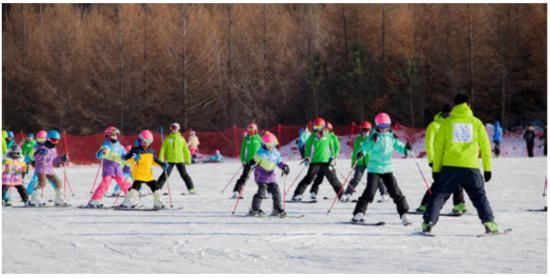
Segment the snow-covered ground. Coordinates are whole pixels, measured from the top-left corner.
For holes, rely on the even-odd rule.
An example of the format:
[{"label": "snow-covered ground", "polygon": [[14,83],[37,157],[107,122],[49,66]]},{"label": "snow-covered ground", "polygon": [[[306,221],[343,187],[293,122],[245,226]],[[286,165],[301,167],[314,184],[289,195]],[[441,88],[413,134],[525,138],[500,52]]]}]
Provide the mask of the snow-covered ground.
[{"label": "snow-covered ground", "polygon": [[[471,210],[461,218],[442,217],[434,230],[436,237],[431,238],[414,235],[421,225],[421,215],[411,215],[414,225],[405,227],[401,225],[392,202],[372,203],[367,212],[368,221],[385,221],[387,225],[379,227],[363,227],[341,223],[350,220],[355,203],[338,203],[329,216],[326,212],[332,200],[322,200],[315,204],[286,204],[287,210],[292,215],[305,214],[305,218],[255,218],[232,216],[231,211],[235,203],[229,196],[232,185],[224,195],[219,192],[240,166],[235,160],[220,164],[201,164],[188,167],[199,195],[179,195],[185,190],[179,175],[171,175],[170,181],[175,207],[183,206],[183,210],[148,212],[101,210],[87,210],[72,208],[2,208],[2,273],[425,273],[547,273],[547,213],[525,211],[545,207],[545,202],[541,196],[546,174],[546,158],[500,158],[493,161],[493,178],[486,187],[500,229],[513,228],[511,234],[484,238],[475,237],[484,231],[470,202],[466,205]],[[400,186],[406,195],[411,209],[417,208],[425,188],[413,159],[396,159],[395,173]],[[69,169],[68,174],[76,196],[69,200],[75,206],[86,203],[97,166],[83,166]],[[236,211],[239,216],[247,212],[257,186],[250,179],[245,188],[245,197]],[[288,186],[303,166],[297,161],[290,161],[291,173],[286,182]],[[343,176],[349,171],[350,160],[339,160],[336,168]],[[325,182],[321,187],[320,196],[334,197],[331,187]],[[429,169],[425,160],[418,160],[428,177]],[[271,212],[271,200],[264,200],[263,209]],[[48,187],[45,193],[45,200],[54,198],[52,190]],[[20,205],[15,190],[12,194],[15,205]],[[151,195],[141,201],[151,206]],[[105,198],[105,205],[111,205],[114,198]],[[442,212],[450,211],[452,205],[448,202]]]}]

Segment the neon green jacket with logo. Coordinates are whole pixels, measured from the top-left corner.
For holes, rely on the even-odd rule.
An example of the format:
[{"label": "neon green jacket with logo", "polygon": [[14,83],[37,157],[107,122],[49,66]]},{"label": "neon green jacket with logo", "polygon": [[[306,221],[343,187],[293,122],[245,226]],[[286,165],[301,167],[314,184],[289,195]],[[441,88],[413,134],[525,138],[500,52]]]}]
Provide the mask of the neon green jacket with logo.
[{"label": "neon green jacket with logo", "polygon": [[[368,135],[362,136],[364,135],[360,135],[355,138],[354,143],[353,150],[351,158],[352,166],[356,164],[354,163],[357,161],[357,157],[356,157],[358,152],[361,151],[361,147],[363,144],[369,137]],[[360,161],[358,161],[356,165],[357,166],[366,167],[367,165],[368,160],[368,156],[364,156]]]},{"label": "neon green jacket with logo", "polygon": [[456,105],[451,112],[449,117],[443,121],[435,137],[434,145],[433,168],[433,172],[440,172],[441,168],[445,166],[479,169],[480,167],[479,155],[481,154],[483,171],[491,171],[491,147],[488,135],[482,122],[474,116],[472,111],[466,103],[463,104]]},{"label": "neon green jacket with logo", "polygon": [[338,157],[340,153],[340,142],[338,137],[332,132],[331,131],[328,135],[331,140],[331,144],[332,158],[338,158]]},{"label": "neon green jacket with logo", "polygon": [[310,159],[311,163],[328,163],[333,154],[333,150],[334,140],[329,134],[324,132],[320,136],[318,132],[313,132],[309,137],[306,143],[304,154],[304,157]]},{"label": "neon green jacket with logo", "polygon": [[251,136],[247,135],[244,139],[241,145],[240,154],[240,158],[241,162],[247,163],[254,158],[254,157],[260,148],[262,144],[262,140],[260,136],[257,134]]},{"label": "neon green jacket with logo", "polygon": [[191,157],[189,149],[185,139],[179,132],[177,133],[170,133],[165,139],[162,145],[161,150],[159,156],[159,160],[164,162],[173,163],[180,163],[191,164]]},{"label": "neon green jacket with logo", "polygon": [[433,120],[428,126],[426,129],[425,142],[425,146],[428,162],[433,163],[434,143],[435,136],[439,129],[441,124],[445,119],[441,114],[441,112],[435,115]]}]

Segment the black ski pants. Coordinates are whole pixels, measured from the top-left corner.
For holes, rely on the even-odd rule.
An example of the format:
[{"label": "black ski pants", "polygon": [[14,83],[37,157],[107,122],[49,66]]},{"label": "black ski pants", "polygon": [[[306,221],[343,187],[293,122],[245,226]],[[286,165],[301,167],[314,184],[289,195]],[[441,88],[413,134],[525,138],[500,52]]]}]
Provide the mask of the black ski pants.
[{"label": "black ski pants", "polygon": [[159,178],[157,184],[158,182],[159,189],[163,187],[164,183],[166,182],[167,176],[169,177],[175,165],[188,190],[192,190],[194,187],[193,183],[191,179],[191,178],[186,170],[184,163],[168,163],[167,171],[163,171],[163,172]]},{"label": "black ski pants", "polygon": [[266,191],[270,193],[272,197],[273,201],[273,212],[283,212],[281,196],[278,184],[274,183],[258,183],[258,189],[257,193],[253,196],[252,207],[253,210],[260,210],[262,201],[264,196],[266,196]]},{"label": "black ski pants", "polygon": [[358,213],[366,213],[368,203],[372,203],[377,189],[378,188],[379,180],[382,179],[387,189],[388,193],[393,200],[396,205],[397,211],[400,216],[408,212],[409,208],[406,198],[402,193],[392,172],[380,174],[381,173],[367,173],[367,186],[363,193],[359,198],[353,213],[355,215]]},{"label": "black ski pants", "polygon": [[340,193],[339,199],[343,192],[340,192],[342,185],[339,181],[336,176],[335,171],[332,166],[328,163],[312,163],[309,167],[306,175],[299,183],[294,192],[294,196],[298,195],[302,195],[306,189],[308,185],[312,183],[313,179],[320,175],[326,176],[334,191],[338,194],[339,191]]}]

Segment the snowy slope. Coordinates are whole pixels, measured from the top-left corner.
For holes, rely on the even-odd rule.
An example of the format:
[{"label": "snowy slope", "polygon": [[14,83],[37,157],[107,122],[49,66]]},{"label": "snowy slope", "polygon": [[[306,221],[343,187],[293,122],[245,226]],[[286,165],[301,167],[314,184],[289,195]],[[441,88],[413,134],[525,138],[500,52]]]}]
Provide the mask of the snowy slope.
[{"label": "snowy slope", "polygon": [[[230,212],[235,202],[219,192],[239,167],[235,160],[220,164],[193,165],[189,168],[199,194],[194,196],[181,196],[185,186],[176,174],[169,178],[175,205],[185,207],[180,211],[134,212],[106,210],[85,210],[73,208],[2,208],[2,253],[3,273],[261,273],[547,273],[547,213],[526,212],[527,208],[543,208],[545,203],[541,196],[546,170],[546,158],[505,158],[494,160],[493,180],[487,186],[488,195],[501,228],[513,227],[513,232],[507,235],[484,238],[475,238],[483,229],[470,202],[468,215],[458,218],[442,217],[434,230],[437,236],[430,238],[414,235],[421,225],[421,215],[412,215],[414,226],[401,227],[393,202],[371,204],[367,214],[369,221],[385,220],[387,225],[380,227],[363,227],[339,223],[350,219],[354,203],[338,203],[330,215],[325,214],[331,201],[323,200],[316,204],[287,204],[287,211],[292,214],[305,214],[305,218],[263,219],[232,216]],[[412,210],[417,207],[424,192],[424,184],[412,159],[395,160],[395,174]],[[77,196],[70,201],[75,205],[85,203],[97,166],[69,168],[70,180]],[[245,198],[238,207],[237,214],[246,214],[257,186],[250,180],[245,189]],[[301,168],[297,161],[290,161],[291,173],[287,181],[288,185]],[[344,175],[349,171],[350,160],[339,160],[337,170]],[[321,196],[333,197],[330,186],[326,183],[321,186]],[[264,200],[263,209],[271,212],[271,200]],[[418,160],[428,176],[429,169],[425,160]],[[46,200],[54,197],[51,188],[46,188]],[[151,196],[143,198],[143,204],[151,205]],[[105,203],[110,205],[114,199],[106,198]],[[442,211],[450,211],[448,202]],[[14,191],[12,199],[19,200]]]}]

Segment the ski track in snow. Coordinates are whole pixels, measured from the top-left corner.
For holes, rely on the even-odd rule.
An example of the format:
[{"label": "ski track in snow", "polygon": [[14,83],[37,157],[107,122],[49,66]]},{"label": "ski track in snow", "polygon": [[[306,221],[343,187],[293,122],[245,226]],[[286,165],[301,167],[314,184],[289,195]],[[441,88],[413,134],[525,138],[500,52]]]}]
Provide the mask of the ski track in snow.
[{"label": "ski track in snow", "polygon": [[[371,203],[367,212],[367,222],[386,221],[386,226],[368,227],[341,224],[351,219],[355,203],[337,203],[331,213],[327,215],[334,193],[326,181],[321,186],[319,202],[314,204],[286,203],[286,209],[289,214],[297,215],[304,214],[305,218],[255,218],[238,216],[246,214],[257,187],[251,176],[245,187],[245,198],[241,200],[234,217],[230,213],[236,201],[229,198],[234,181],[222,195],[221,190],[240,166],[236,160],[229,160],[222,164],[198,164],[188,168],[199,195],[179,195],[186,190],[178,174],[170,176],[170,184],[175,207],[184,206],[180,211],[154,211],[150,212],[77,209],[78,205],[86,203],[97,166],[78,166],[67,170],[76,198],[67,197],[74,207],[53,209],[30,208],[26,209],[3,208],[3,273],[547,273],[547,213],[525,211],[544,207],[545,202],[541,197],[546,169],[546,158],[502,158],[493,160],[493,179],[485,186],[500,229],[513,228],[512,232],[503,236],[476,238],[484,230],[471,203],[467,201],[468,213],[461,217],[440,217],[438,225],[434,227],[435,237],[424,237],[414,234],[421,230],[422,215],[410,215],[414,225],[403,227],[392,202]],[[426,188],[412,159],[398,159],[394,162],[396,178],[409,203],[411,210],[417,207]],[[303,166],[297,161],[290,161],[291,173],[286,180],[287,188]],[[339,160],[336,167],[344,176],[349,170],[350,160]],[[270,214],[272,205],[271,198],[262,202],[262,209]],[[425,160],[419,160],[426,176],[430,177],[430,170]],[[53,199],[54,192],[47,186],[43,200]],[[141,199],[145,206],[152,206],[151,195]],[[14,205],[21,205],[14,189],[11,194]],[[104,205],[111,206],[115,198],[104,198]],[[452,206],[450,199],[441,212],[449,212]],[[360,194],[365,187],[364,180],[355,196]],[[168,196],[163,196],[164,204],[169,205]],[[296,184],[286,197],[291,197]],[[62,178],[62,169],[57,172]],[[156,177],[161,173],[155,169]],[[281,189],[284,183],[279,179]]]}]

